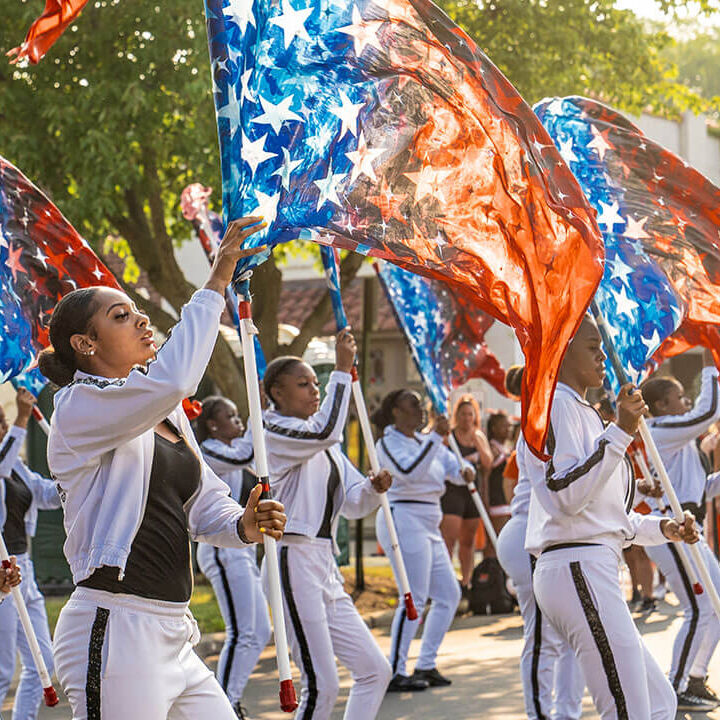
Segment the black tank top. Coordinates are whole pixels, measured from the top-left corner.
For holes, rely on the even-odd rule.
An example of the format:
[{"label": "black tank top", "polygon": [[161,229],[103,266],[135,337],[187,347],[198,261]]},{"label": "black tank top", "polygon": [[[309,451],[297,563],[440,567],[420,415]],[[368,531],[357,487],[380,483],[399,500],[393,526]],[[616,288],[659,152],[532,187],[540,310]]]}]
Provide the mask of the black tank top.
[{"label": "black tank top", "polygon": [[14,555],[23,554],[28,551],[28,542],[25,524],[25,515],[32,504],[32,493],[20,476],[14,470],[9,477],[5,479],[5,490],[6,520],[3,529],[3,535],[9,553]]},{"label": "black tank top", "polygon": [[196,455],[183,439],[174,443],[156,434],[153,460],[146,507],[142,522],[132,544],[123,581],[118,581],[118,568],[105,566],[99,568],[87,579],[79,583],[80,586],[116,593],[130,594],[152,599],[174,602],[186,602],[191,598],[193,583],[190,555],[190,543],[184,506],[200,485],[201,465]]}]

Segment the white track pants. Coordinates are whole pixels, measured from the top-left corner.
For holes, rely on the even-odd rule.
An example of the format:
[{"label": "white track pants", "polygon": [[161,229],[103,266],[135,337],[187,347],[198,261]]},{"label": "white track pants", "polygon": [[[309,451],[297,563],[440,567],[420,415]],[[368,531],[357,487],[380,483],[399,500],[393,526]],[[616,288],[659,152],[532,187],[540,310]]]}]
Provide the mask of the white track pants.
[{"label": "white track pants", "polygon": [[542,554],[536,564],[533,581],[536,600],[543,613],[574,650],[599,715],[604,720],[675,720],[676,694],[657,663],[646,648],[633,621],[619,585],[619,561],[611,547],[601,546],[560,549]]},{"label": "white track pants", "polygon": [[[16,653],[20,653],[21,673],[12,716],[13,720],[34,720],[37,716],[43,695],[42,685],[12,597],[11,595],[0,606],[0,708],[9,689],[15,669]],[[52,675],[53,669],[52,649],[44,598],[36,584],[32,560],[28,554],[20,554],[18,558],[18,565],[21,569],[23,580],[20,588],[48,670]]]},{"label": "white track pants", "polygon": [[212,584],[226,626],[226,638],[218,662],[216,677],[233,704],[241,700],[245,687],[261,653],[271,638],[271,629],[267,601],[264,593],[259,569],[257,565],[254,545],[247,548],[217,548],[201,542],[198,546],[197,557],[199,568]]},{"label": "white track pants", "polygon": [[[415,503],[393,503],[392,512],[413,598],[419,617],[416,621],[407,620],[403,599],[400,598],[392,625],[390,662],[394,674],[407,675],[406,667],[409,647],[417,631],[426,602],[431,599],[431,607],[425,619],[420,652],[415,668],[424,670],[436,668],[438,650],[444,637],[451,625],[461,597],[460,587],[445,544],[439,532],[439,506],[436,513],[434,506]],[[376,518],[376,532],[379,541],[395,570],[389,536],[382,512],[378,512]]]},{"label": "white track pants", "polygon": [[211,672],[192,649],[201,636],[185,603],[171,603],[77,587],[61,612],[55,632],[54,649],[58,679],[71,704],[74,720],[192,720],[203,718],[214,720],[237,720],[227,697]]},{"label": "white track pants", "polygon": [[[344,714],[344,720],[371,720],[376,717],[391,676],[390,668],[377,643],[343,587],[343,581],[334,558],[332,544],[329,540],[302,538],[285,538],[279,546],[280,572],[289,643],[294,661],[301,670],[302,684],[299,707],[295,715],[296,720],[329,720],[339,693],[339,681],[335,657],[349,670],[353,681]],[[266,581],[266,568],[262,573]]]},{"label": "white track pants", "polygon": [[498,539],[498,558],[504,570],[513,581],[516,589],[524,626],[524,644],[520,662],[526,713],[530,720],[576,720],[581,717],[584,680],[573,650],[537,608],[532,585],[532,557],[524,550],[527,516],[513,516],[503,528]]},{"label": "white track pants", "polygon": [[[683,616],[683,621],[674,642],[669,678],[674,687],[681,691],[686,689],[689,675],[705,678],[711,657],[720,639],[720,622],[714,613],[707,591],[695,596],[689,578],[677,549],[672,543],[646,548],[648,555],[667,579],[668,585],[679,601]],[[720,565],[703,537],[698,544],[714,582],[716,588],[720,591]]]}]

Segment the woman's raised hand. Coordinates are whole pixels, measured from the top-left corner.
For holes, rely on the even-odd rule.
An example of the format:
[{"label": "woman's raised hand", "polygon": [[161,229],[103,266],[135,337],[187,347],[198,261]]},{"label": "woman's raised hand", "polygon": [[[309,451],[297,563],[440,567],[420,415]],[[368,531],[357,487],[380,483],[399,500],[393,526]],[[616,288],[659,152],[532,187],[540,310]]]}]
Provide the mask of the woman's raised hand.
[{"label": "woman's raised hand", "polygon": [[226,289],[232,279],[236,264],[242,258],[256,254],[266,249],[264,245],[254,248],[242,248],[244,241],[253,234],[267,227],[267,223],[261,217],[253,216],[236,220],[229,223],[224,236],[216,253],[209,277],[204,287],[224,295]]}]

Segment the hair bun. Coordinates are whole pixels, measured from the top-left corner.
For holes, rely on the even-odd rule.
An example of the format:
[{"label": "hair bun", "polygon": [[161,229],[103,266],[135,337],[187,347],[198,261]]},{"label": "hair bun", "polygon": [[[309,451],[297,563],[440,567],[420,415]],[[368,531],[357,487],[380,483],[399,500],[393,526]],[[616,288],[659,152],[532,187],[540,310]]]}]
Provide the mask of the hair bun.
[{"label": "hair bun", "polygon": [[75,369],[66,363],[53,348],[48,348],[40,352],[38,359],[38,366],[43,375],[56,385],[61,387],[70,384],[74,378]]}]

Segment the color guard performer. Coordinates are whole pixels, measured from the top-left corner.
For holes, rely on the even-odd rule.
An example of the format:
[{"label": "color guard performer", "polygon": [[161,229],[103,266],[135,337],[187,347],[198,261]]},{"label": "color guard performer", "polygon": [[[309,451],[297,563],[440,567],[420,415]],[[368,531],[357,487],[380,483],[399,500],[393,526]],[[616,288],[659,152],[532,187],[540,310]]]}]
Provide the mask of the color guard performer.
[{"label": "color guard performer", "polygon": [[356,353],[356,344],[350,331],[346,329],[337,334],[335,370],[331,373],[322,405],[315,371],[298,357],[278,357],[268,365],[264,377],[264,389],[273,406],[265,414],[267,449],[271,484],[274,496],[284,503],[288,517],[286,532],[280,546],[280,570],[286,614],[289,619],[288,634],[294,660],[300,666],[303,687],[296,718],[322,720],[330,718],[340,689],[335,656],[350,670],[353,682],[344,714],[345,720],[371,720],[376,717],[390,678],[389,664],[343,586],[343,579],[337,567],[335,533],[340,514],[352,519],[366,516],[380,505],[379,493],[386,492],[391,483],[390,474],[384,470],[375,477],[365,477],[356,470],[340,447],[351,395],[351,371]]},{"label": "color guard performer", "polygon": [[55,632],[54,649],[57,676],[71,704],[74,720],[184,720],[191,717],[233,720],[237,717],[216,679],[192,649],[200,634],[188,607],[192,589],[189,536],[216,546],[240,547],[262,540],[264,531],[279,539],[286,520],[280,503],[259,500],[261,485],[255,487],[245,510],[228,496],[228,488],[204,462],[180,402],[196,390],[214,347],[225,302],[224,293],[242,251],[242,241],[258,229],[259,218],[248,218],[231,223],[218,251],[208,281],[182,309],[180,319],[162,348],[156,351],[148,319],[123,292],[101,286],[69,292],[55,307],[50,324],[51,348],[39,355],[41,371],[59,386],[48,444],[48,463],[61,492],[67,537],[64,549],[77,587],[61,612]]},{"label": "color guard performer", "polygon": [[529,474],[532,486],[525,548],[537,557],[533,583],[537,604],[553,626],[573,648],[597,710],[602,719],[674,720],[676,707],[675,691],[645,646],[632,619],[619,584],[619,566],[623,547],[632,542],[645,545],[684,540],[695,543],[699,537],[692,517],[688,514],[682,526],[672,519],[638,515],[632,511],[636,484],[626,452],[641,417],[647,410],[640,393],[626,384],[617,399],[618,421],[605,426],[595,409],[584,399],[588,387],[601,387],[605,372],[601,337],[593,319],[586,316],[566,352],[553,402],[547,448],[550,460],[543,464],[534,462]]}]

